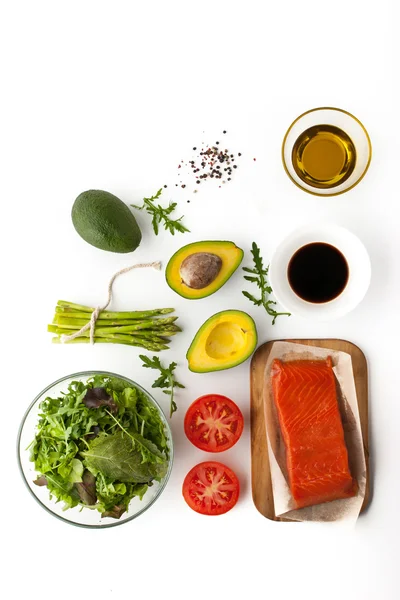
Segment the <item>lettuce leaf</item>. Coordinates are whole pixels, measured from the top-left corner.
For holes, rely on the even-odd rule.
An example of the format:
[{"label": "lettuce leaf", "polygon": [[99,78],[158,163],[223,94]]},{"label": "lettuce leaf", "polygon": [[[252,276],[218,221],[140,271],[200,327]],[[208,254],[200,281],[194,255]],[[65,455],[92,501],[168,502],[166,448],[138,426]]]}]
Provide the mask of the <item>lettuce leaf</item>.
[{"label": "lettuce leaf", "polygon": [[[159,479],[165,475],[167,468],[167,462],[155,445],[136,434],[128,435],[121,431],[111,435],[98,437],[91,442],[88,450],[81,453],[87,468],[93,472],[97,472],[114,481],[136,483],[147,483],[156,478]],[[144,446],[146,461],[143,457],[143,448]]]}]

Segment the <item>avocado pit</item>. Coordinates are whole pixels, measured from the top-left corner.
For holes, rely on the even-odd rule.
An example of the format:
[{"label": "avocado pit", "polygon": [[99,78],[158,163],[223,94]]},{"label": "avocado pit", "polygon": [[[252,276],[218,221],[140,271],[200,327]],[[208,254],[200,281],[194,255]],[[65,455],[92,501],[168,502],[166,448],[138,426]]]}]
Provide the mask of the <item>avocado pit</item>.
[{"label": "avocado pit", "polygon": [[208,286],[216,279],[222,268],[222,260],[218,255],[206,252],[197,252],[188,256],[183,260],[179,271],[182,282],[189,288],[199,290]]}]

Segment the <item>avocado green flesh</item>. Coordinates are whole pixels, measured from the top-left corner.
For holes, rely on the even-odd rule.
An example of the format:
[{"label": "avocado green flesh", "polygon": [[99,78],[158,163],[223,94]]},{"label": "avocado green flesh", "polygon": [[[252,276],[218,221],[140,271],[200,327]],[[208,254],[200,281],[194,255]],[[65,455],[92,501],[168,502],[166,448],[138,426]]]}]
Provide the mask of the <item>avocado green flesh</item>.
[{"label": "avocado green flesh", "polygon": [[77,196],[72,209],[72,222],[77,232],[85,241],[99,249],[119,253],[126,253],[134,251],[139,245],[142,237],[141,232],[134,216],[126,204],[109,192],[98,190],[89,190]]}]

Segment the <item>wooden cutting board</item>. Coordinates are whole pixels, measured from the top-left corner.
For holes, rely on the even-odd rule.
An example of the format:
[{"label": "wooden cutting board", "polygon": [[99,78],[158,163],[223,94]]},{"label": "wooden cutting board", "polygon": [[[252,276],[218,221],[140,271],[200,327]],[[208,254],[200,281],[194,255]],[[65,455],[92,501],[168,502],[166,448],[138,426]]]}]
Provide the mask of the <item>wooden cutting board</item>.
[{"label": "wooden cutting board", "polygon": [[[252,464],[252,492],[254,504],[261,514],[269,519],[277,521],[290,521],[287,519],[275,516],[270,470],[269,465],[262,393],[265,366],[269,356],[274,340],[260,346],[255,353],[251,362],[251,454]],[[361,512],[367,507],[369,499],[369,452],[368,429],[368,375],[367,362],[364,354],[359,348],[350,342],[336,339],[300,340],[278,340],[331,349],[345,352],[351,355],[361,424],[367,470],[366,491],[365,498]]]}]

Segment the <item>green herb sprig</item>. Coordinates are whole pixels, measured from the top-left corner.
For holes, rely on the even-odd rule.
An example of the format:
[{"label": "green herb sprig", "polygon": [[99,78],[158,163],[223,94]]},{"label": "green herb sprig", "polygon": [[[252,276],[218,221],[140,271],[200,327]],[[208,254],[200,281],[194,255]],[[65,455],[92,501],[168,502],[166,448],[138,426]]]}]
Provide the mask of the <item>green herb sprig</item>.
[{"label": "green herb sprig", "polygon": [[274,325],[277,317],[284,315],[290,316],[290,313],[286,312],[278,312],[273,308],[276,302],[268,298],[273,291],[272,288],[268,283],[267,279],[269,267],[264,267],[262,258],[260,254],[260,250],[255,242],[253,242],[251,251],[253,258],[254,268],[243,267],[243,270],[252,275],[245,275],[244,279],[257,285],[261,292],[261,298],[255,298],[253,295],[246,291],[242,291],[243,295],[257,306],[263,306],[268,314],[273,317],[272,325]]},{"label": "green herb sprig", "polygon": [[162,388],[164,394],[170,395],[170,418],[177,409],[177,406],[174,400],[174,388],[185,388],[185,386],[176,381],[174,375],[174,371],[177,365],[175,362],[170,363],[168,368],[163,367],[159,358],[155,356],[151,359],[144,355],[139,355],[139,356],[143,363],[142,367],[159,370],[161,374],[159,378],[153,383],[152,388]]},{"label": "green herb sprig", "polygon": [[152,224],[155,235],[158,235],[159,231],[159,225],[163,223],[165,230],[169,231],[173,236],[176,230],[181,233],[190,232],[181,222],[183,216],[175,220],[170,219],[169,215],[174,211],[177,205],[177,202],[170,203],[166,209],[160,205],[156,205],[154,202],[161,196],[162,188],[160,188],[155,195],[150,198],[143,198],[143,206],[131,205],[131,206],[139,210],[146,210],[146,212],[152,216]]}]

